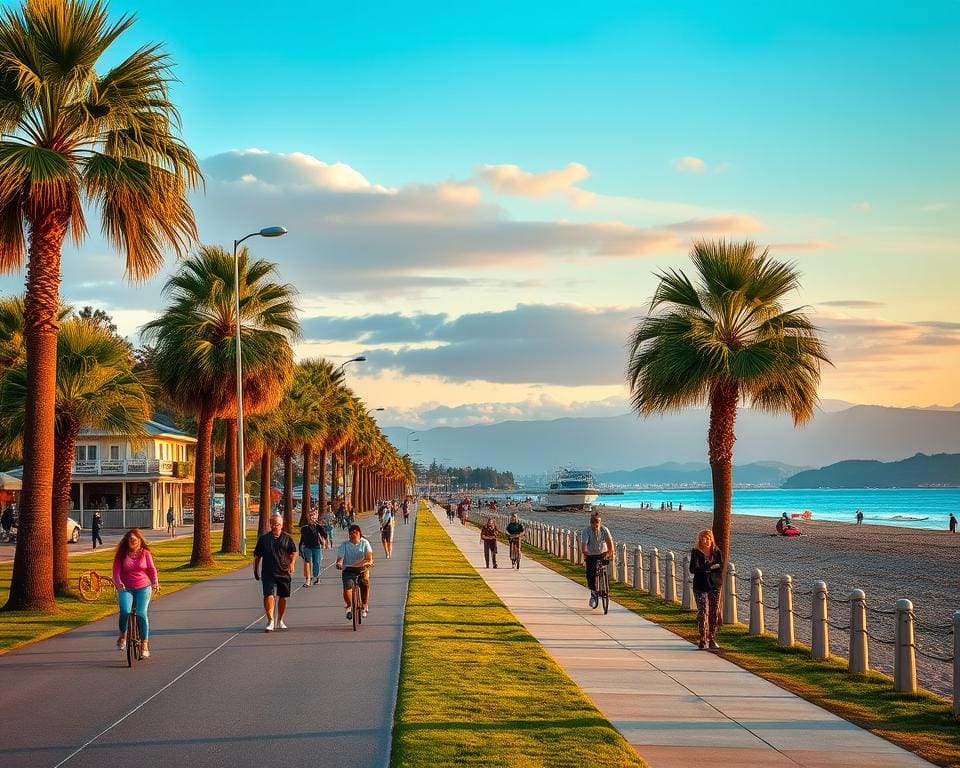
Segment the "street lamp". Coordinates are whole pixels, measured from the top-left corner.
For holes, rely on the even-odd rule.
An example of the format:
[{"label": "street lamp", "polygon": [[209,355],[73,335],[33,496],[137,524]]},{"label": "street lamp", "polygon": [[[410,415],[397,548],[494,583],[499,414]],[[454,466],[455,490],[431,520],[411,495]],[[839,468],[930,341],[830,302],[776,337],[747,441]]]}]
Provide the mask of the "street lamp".
[{"label": "street lamp", "polygon": [[[343,480],[342,490],[343,494],[344,506],[346,503],[347,474],[347,445],[345,442],[343,449],[343,462],[342,466]],[[344,371],[345,367],[350,364],[356,362],[364,362],[368,359],[362,355],[350,359],[342,363],[336,370],[334,377],[339,372]],[[383,407],[372,410],[383,410]]]},{"label": "street lamp", "polygon": [[237,469],[240,521],[241,555],[247,555],[246,537],[246,520],[244,468],[244,426],[243,403],[242,362],[240,296],[238,250],[238,245],[250,237],[257,236],[271,238],[286,235],[288,230],[281,226],[269,226],[234,241],[233,250],[235,307],[236,365],[237,408]]}]

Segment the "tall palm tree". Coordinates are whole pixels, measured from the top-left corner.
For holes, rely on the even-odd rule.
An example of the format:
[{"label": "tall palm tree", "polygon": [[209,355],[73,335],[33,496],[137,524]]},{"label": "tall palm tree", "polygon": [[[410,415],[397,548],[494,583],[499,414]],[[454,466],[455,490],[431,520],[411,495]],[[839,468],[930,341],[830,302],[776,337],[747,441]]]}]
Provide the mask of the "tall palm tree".
[{"label": "tall palm tree", "polygon": [[[58,332],[54,486],[52,502],[53,586],[56,595],[69,593],[69,572],[66,531],[75,445],[82,428],[131,436],[134,441],[145,436],[144,421],[150,417],[151,405],[149,376],[134,371],[128,347],[116,334],[87,320],[76,318],[63,323]],[[0,387],[0,424],[4,435],[21,435],[28,397],[26,364],[22,363],[8,373]]]},{"label": "tall palm tree", "polygon": [[633,407],[639,415],[646,416],[703,404],[709,405],[708,455],[712,473],[714,506],[713,532],[726,561],[729,552],[734,430],[738,404],[743,398],[751,407],[775,414],[790,413],[796,426],[809,421],[817,404],[821,363],[830,363],[816,328],[800,309],[784,309],[782,300],[799,285],[799,274],[792,265],[776,260],[752,242],[729,243],[722,241],[695,241],[690,256],[698,275],[696,284],[680,270],[659,272],[660,282],[651,301],[650,312],[630,335],[627,374]]},{"label": "tall palm tree", "polygon": [[[232,255],[216,246],[203,246],[182,263],[181,269],[167,281],[163,292],[171,298],[165,314],[143,327],[143,335],[156,346],[155,364],[158,381],[178,406],[197,415],[198,437],[194,484],[194,537],[191,566],[211,563],[209,515],[205,512],[209,497],[209,473],[214,418],[236,418],[236,338]],[[251,261],[246,247],[238,252],[244,404],[251,412],[276,405],[285,390],[292,366],[290,340],[299,333],[292,287],[273,282],[277,266],[264,260]],[[232,521],[223,527],[226,551],[239,551],[239,520],[235,509]],[[233,496],[238,489],[235,470]]]},{"label": "tall palm tree", "polygon": [[0,18],[0,272],[18,269],[27,255],[25,334],[29,391],[24,436],[24,471],[19,541],[6,609],[56,610],[51,582],[52,552],[51,510],[54,454],[54,415],[61,250],[66,236],[80,242],[86,233],[85,209],[99,209],[102,230],[111,244],[125,256],[127,274],[133,281],[149,277],[161,267],[167,248],[183,255],[197,234],[187,192],[203,183],[198,161],[176,134],[180,118],[169,96],[171,62],[157,45],[145,45],[102,74],[95,69],[100,58],[133,23],[132,15],[110,23],[105,3],[94,0],[28,0],[19,8],[5,8]]}]

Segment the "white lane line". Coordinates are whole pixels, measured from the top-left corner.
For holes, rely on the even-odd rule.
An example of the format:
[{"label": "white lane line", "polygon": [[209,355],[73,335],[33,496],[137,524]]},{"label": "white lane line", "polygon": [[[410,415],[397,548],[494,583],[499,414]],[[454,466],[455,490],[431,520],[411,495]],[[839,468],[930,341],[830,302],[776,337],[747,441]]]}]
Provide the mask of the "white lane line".
[{"label": "white lane line", "polygon": [[[245,627],[228,638],[178,675],[172,680],[87,741],[61,761],[52,767],[59,768],[110,731],[134,714],[180,680],[213,655],[239,636],[259,623],[265,618],[265,613],[260,616]],[[333,566],[333,562],[322,570],[321,574]],[[297,590],[303,588],[298,586]]]}]

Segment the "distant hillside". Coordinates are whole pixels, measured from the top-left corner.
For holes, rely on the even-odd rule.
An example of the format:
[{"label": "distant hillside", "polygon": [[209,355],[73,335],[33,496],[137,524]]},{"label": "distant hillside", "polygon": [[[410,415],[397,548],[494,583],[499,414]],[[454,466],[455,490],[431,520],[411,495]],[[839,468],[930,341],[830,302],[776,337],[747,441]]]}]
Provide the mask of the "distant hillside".
[{"label": "distant hillside", "polygon": [[[712,481],[710,467],[705,463],[692,463],[679,464],[672,461],[656,466],[639,468],[631,471],[620,471],[594,474],[596,481],[601,484],[620,485],[677,486],[677,487],[698,485],[709,486]],[[785,479],[804,469],[776,462],[757,462],[744,465],[735,465],[733,469],[733,480],[735,485],[747,486],[780,487]]]},{"label": "distant hillside", "polygon": [[[645,419],[629,414],[614,417],[569,418],[546,421],[512,421],[456,428],[442,427],[416,431],[417,442],[406,439],[412,430],[402,427],[384,427],[384,432],[396,447],[418,452],[417,461],[429,463],[433,458],[449,466],[489,466],[519,475],[554,472],[559,466],[584,467],[600,473],[659,465],[665,462],[707,462],[708,413],[702,409],[688,409],[681,412]],[[795,429],[790,419],[741,408],[737,416],[734,461],[741,465],[773,461],[800,467],[823,466],[848,459],[899,460],[917,453],[960,453],[960,411],[856,406],[835,412],[818,411],[809,424]]]},{"label": "distant hillside", "polygon": [[863,460],[843,461],[815,470],[799,472],[786,480],[783,488],[861,488],[865,487],[888,488],[895,487],[900,488],[934,486],[960,486],[960,454],[937,454],[932,456],[919,453],[910,458],[894,462],[885,462]]}]

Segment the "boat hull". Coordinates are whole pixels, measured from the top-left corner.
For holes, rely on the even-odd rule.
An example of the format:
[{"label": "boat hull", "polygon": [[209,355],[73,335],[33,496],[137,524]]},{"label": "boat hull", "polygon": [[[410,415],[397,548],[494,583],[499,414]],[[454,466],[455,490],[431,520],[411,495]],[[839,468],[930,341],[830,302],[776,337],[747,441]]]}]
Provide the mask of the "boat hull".
[{"label": "boat hull", "polygon": [[547,508],[566,507],[584,507],[592,505],[599,496],[599,491],[592,489],[584,489],[586,490],[566,491],[551,491],[543,495],[541,503]]}]

